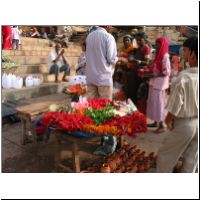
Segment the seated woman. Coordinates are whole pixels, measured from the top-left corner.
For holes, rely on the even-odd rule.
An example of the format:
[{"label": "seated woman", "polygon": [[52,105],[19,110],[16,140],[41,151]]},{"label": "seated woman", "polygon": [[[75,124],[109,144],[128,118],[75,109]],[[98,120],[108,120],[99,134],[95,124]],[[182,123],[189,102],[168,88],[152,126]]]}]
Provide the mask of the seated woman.
[{"label": "seated woman", "polygon": [[76,70],[76,74],[79,75],[85,75],[86,65],[86,43],[84,43],[86,42],[82,43],[82,53],[79,58],[78,61],[78,65]]},{"label": "seated woman", "polygon": [[31,37],[34,38],[40,38],[40,34],[35,26],[32,30],[31,28]]}]

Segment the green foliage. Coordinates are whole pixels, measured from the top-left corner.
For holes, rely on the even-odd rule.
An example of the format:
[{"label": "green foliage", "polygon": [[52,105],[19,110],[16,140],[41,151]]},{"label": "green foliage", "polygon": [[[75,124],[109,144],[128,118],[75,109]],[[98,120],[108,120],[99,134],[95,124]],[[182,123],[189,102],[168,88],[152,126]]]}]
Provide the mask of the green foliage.
[{"label": "green foliage", "polygon": [[115,107],[114,107],[111,105],[107,105],[107,106],[100,110],[96,110],[91,108],[88,108],[86,112],[86,116],[92,118],[95,124],[98,125],[102,124],[102,123],[111,119],[112,119],[112,118],[114,115],[114,110],[116,110]]},{"label": "green foliage", "polygon": [[2,68],[5,69],[13,68],[13,67],[15,68],[20,65],[18,64],[12,60],[9,56],[5,55],[2,53]]}]

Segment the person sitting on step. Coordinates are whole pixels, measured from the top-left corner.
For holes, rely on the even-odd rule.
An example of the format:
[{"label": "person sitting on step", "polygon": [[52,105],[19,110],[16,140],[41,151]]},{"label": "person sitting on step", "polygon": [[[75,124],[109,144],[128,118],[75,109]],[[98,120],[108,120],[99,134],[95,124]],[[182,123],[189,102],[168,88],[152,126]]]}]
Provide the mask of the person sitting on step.
[{"label": "person sitting on step", "polygon": [[55,40],[55,46],[51,52],[49,54],[48,59],[48,63],[49,73],[51,74],[55,74],[56,78],[56,82],[58,82],[58,78],[59,74],[60,73],[64,72],[63,80],[65,80],[65,76],[70,74],[70,66],[64,56],[64,49],[63,49],[60,41],[59,40]]}]

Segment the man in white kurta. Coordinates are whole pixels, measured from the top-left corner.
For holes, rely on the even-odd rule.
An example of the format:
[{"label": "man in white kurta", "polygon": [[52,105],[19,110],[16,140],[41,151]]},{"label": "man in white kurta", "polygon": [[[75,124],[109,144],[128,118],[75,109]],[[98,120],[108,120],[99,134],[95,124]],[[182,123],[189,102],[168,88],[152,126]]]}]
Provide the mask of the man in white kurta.
[{"label": "man in white kurta", "polygon": [[112,79],[113,67],[116,63],[118,59],[117,56],[117,49],[115,40],[113,36],[109,33],[108,33],[106,29],[101,27],[98,27],[97,29],[89,34],[86,40],[86,63],[87,91],[87,96],[90,98],[97,98],[99,97],[112,99],[113,81]]},{"label": "man in white kurta", "polygon": [[[117,50],[116,43],[114,38],[111,34],[107,32],[108,27],[96,27],[96,29],[90,33],[86,39],[86,70],[87,92],[87,98],[106,98],[112,100],[113,86],[113,80],[112,76],[114,71],[113,68],[117,61],[118,60],[117,55]],[[102,141],[103,146],[98,147],[94,153],[98,155],[106,155],[114,152],[117,144],[116,137],[112,136],[105,137]]]},{"label": "man in white kurta", "polygon": [[173,171],[173,169],[181,156],[183,156],[183,167],[182,172],[189,173],[195,172],[197,166],[198,160],[198,96],[198,39],[191,38],[185,41],[183,45],[183,49],[185,56],[185,61],[188,61],[191,67],[181,72],[178,77],[172,88],[171,94],[168,100],[167,106],[168,114],[165,120],[170,132],[163,142],[163,146],[158,150],[157,169],[157,173],[169,173]]}]

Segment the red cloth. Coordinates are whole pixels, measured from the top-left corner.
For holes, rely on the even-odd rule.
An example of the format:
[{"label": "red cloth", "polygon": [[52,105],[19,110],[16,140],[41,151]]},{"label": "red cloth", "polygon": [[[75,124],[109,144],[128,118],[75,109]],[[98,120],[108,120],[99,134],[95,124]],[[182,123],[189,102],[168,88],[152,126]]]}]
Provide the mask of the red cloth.
[{"label": "red cloth", "polygon": [[179,56],[175,55],[174,54],[172,58],[173,66],[175,71],[178,72],[180,71],[180,60]]},{"label": "red cloth", "polygon": [[2,33],[3,45],[3,49],[12,49],[11,34],[11,26],[2,26]]},{"label": "red cloth", "polygon": [[145,56],[149,55],[151,51],[150,47],[148,45],[144,45],[146,46],[143,46],[141,50],[144,55]]},{"label": "red cloth", "polygon": [[157,73],[161,73],[162,71],[162,63],[163,57],[167,52],[168,54],[169,43],[168,39],[164,37],[161,37],[159,38],[155,41],[161,44],[161,45],[159,50],[157,51],[156,52],[155,58],[152,65],[153,67],[153,71]]}]

